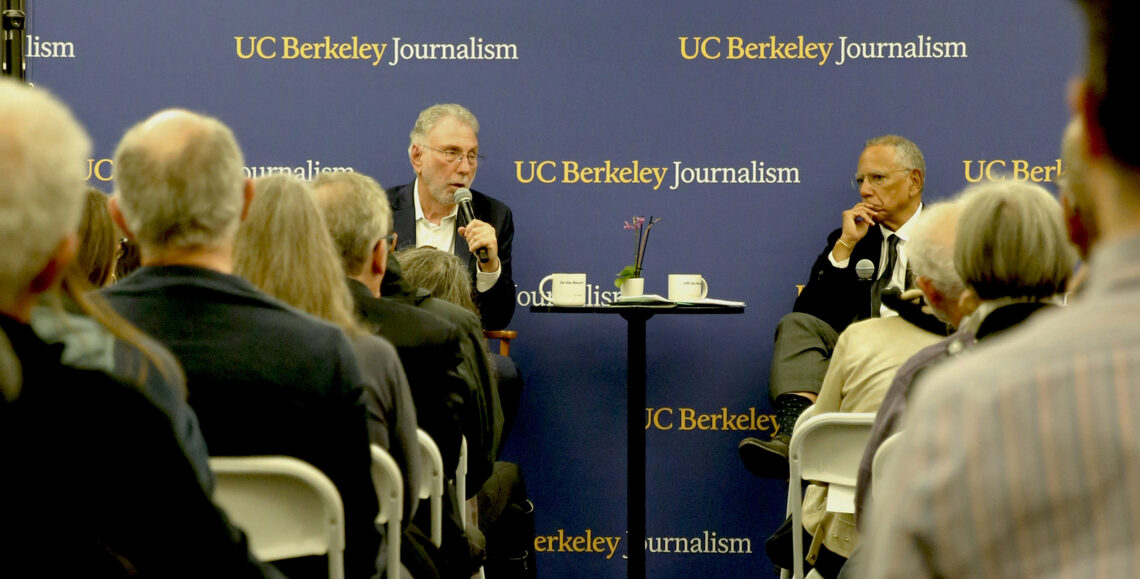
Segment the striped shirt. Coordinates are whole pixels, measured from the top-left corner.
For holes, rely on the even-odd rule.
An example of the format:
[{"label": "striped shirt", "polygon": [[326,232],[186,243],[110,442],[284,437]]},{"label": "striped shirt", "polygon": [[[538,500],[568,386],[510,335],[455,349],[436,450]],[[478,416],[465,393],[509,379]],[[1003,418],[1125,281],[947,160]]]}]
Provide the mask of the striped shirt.
[{"label": "striped shirt", "polygon": [[1140,240],[1138,236],[1098,249],[1091,262],[1091,275],[1080,303],[1036,316],[1017,329],[929,372],[905,420],[906,437],[894,472],[887,473],[885,499],[874,505],[865,577],[1074,578],[1140,576]]}]

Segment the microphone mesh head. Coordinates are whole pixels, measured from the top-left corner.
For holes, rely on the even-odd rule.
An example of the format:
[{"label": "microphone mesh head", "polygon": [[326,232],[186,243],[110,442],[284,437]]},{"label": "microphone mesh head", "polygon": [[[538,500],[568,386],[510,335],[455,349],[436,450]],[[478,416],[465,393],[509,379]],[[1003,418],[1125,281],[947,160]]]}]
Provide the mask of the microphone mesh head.
[{"label": "microphone mesh head", "polygon": [[861,259],[856,263],[855,270],[859,279],[864,280],[868,280],[873,277],[875,270],[874,264],[868,259]]},{"label": "microphone mesh head", "polygon": [[454,195],[454,199],[456,203],[469,202],[472,200],[472,195],[471,191],[467,188],[461,188],[456,190]]}]

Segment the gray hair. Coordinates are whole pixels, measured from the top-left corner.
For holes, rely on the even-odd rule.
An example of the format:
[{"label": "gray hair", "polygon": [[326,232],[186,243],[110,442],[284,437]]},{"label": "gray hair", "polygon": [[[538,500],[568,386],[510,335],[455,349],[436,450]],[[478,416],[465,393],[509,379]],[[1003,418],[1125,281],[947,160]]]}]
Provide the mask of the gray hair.
[{"label": "gray hair", "polygon": [[115,151],[115,192],[126,224],[144,250],[213,247],[230,240],[238,228],[244,203],[243,154],[231,130],[218,119],[183,110],[166,110],[158,113],[128,130]]},{"label": "gray hair", "polygon": [[386,193],[376,180],[359,172],[333,172],[321,173],[312,183],[330,233],[340,253],[345,271],[350,276],[359,274],[377,243],[391,231],[392,214]]},{"label": "gray hair", "polygon": [[434,247],[426,246],[402,250],[395,255],[400,264],[404,278],[414,287],[426,288],[433,296],[458,305],[479,316],[480,312],[474,302],[471,278],[465,262],[451,252],[440,250]]},{"label": "gray hair", "polygon": [[875,146],[885,146],[887,145],[895,147],[895,158],[898,163],[909,169],[918,169],[923,176],[925,176],[926,168],[924,156],[918,146],[910,140],[898,135],[883,135],[867,140],[864,148]]},{"label": "gray hair", "polygon": [[26,290],[64,238],[77,231],[86,192],[84,165],[90,154],[92,141],[66,105],[45,90],[30,87],[9,79],[0,79],[0,248],[0,307],[8,307]]},{"label": "gray hair", "polygon": [[967,287],[955,267],[954,260],[957,221],[961,211],[961,205],[954,200],[936,202],[924,207],[911,229],[911,236],[906,245],[905,250],[908,262],[915,275],[929,279],[941,294],[955,301]]},{"label": "gray hair", "polygon": [[1040,186],[1022,181],[1008,179],[1004,181],[984,183],[963,190],[954,259],[956,268],[969,287],[983,300],[1011,297],[1045,298],[1062,291],[1072,273],[1076,255],[1066,235],[1060,205],[1050,193]]},{"label": "gray hair", "polygon": [[426,109],[420,113],[410,134],[409,153],[410,155],[413,145],[422,144],[428,135],[441,120],[448,118],[455,118],[464,124],[470,127],[477,137],[479,132],[479,123],[475,116],[467,109],[459,104],[450,103],[448,104],[436,104]]}]

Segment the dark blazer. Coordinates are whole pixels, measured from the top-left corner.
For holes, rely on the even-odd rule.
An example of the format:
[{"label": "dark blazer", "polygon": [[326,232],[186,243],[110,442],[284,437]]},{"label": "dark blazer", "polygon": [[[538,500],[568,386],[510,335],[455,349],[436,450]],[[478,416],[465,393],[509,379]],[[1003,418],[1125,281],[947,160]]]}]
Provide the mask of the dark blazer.
[{"label": "dark blazer", "polygon": [[[348,283],[356,305],[358,316],[379,335],[389,340],[397,349],[411,388],[419,427],[428,432],[440,448],[447,478],[451,479],[457,465],[459,448],[465,420],[475,413],[475,393],[459,373],[461,357],[458,335],[455,326],[441,318],[418,308],[387,298],[376,298],[365,285],[349,278]],[[459,515],[460,501],[455,496],[455,486],[445,485],[442,552],[448,566],[463,570],[455,576],[469,577],[472,573],[468,540]],[[428,509],[420,508],[413,522],[420,529],[429,529]]]},{"label": "dark blazer", "polygon": [[[485,292],[476,292],[475,300],[480,312],[484,328],[491,330],[503,329],[509,324],[515,309],[515,285],[513,281],[511,259],[514,229],[512,212],[506,204],[472,189],[472,209],[477,218],[491,225],[496,230],[498,245],[498,254],[501,265],[501,274],[494,286]],[[399,248],[414,247],[416,242],[415,211],[413,198],[414,182],[391,189],[388,194],[393,214],[395,231],[399,236]],[[477,268],[477,258],[470,252],[464,238],[455,234],[454,253],[466,261],[474,284]]]},{"label": "dark blazer", "polygon": [[440,447],[446,472],[455,472],[462,433],[462,417],[465,401],[470,397],[469,386],[458,373],[461,357],[456,328],[445,320],[414,307],[384,298],[375,298],[367,287],[358,281],[349,278],[348,283],[355,303],[358,317],[378,335],[387,339],[395,346],[406,374],[415,406],[418,426],[427,432]]},{"label": "dark blazer", "polygon": [[831,265],[829,254],[843,231],[839,228],[829,234],[826,246],[813,265],[808,282],[796,300],[792,311],[810,314],[827,322],[839,334],[852,322],[871,317],[871,281],[858,279],[854,265],[866,258],[873,263],[877,273],[883,239],[880,226],[872,226],[864,238],[855,245],[846,268],[837,268]]},{"label": "dark blazer", "polygon": [[273,568],[260,566],[248,551],[242,534],[232,527],[199,483],[174,431],[169,417],[147,399],[138,387],[127,385],[101,372],[66,367],[60,364],[62,346],[43,343],[29,327],[0,314],[0,333],[23,369],[20,396],[12,401],[0,396],[0,439],[3,443],[3,474],[0,478],[0,496],[5,497],[0,526],[0,542],[5,556],[0,560],[0,576],[124,577],[281,577]]},{"label": "dark blazer", "polygon": [[371,459],[365,413],[360,401],[362,384],[353,348],[341,329],[271,298],[243,279],[194,266],[145,267],[100,293],[118,313],[171,350],[180,360],[187,374],[188,402],[197,415],[211,455],[290,455],[311,463],[329,476],[338,489],[346,509],[346,575],[372,576],[381,537],[373,523],[379,508],[370,470]]},{"label": "dark blazer", "polygon": [[402,274],[402,269],[396,257],[390,255],[381,288],[382,300],[391,300],[421,309],[452,323],[457,329],[463,360],[459,368],[461,374],[471,387],[472,399],[464,404],[463,421],[468,443],[468,492],[472,497],[491,474],[502,440],[504,419],[494,364],[488,353],[478,317],[466,309],[445,300],[433,297],[425,288],[413,288]]}]

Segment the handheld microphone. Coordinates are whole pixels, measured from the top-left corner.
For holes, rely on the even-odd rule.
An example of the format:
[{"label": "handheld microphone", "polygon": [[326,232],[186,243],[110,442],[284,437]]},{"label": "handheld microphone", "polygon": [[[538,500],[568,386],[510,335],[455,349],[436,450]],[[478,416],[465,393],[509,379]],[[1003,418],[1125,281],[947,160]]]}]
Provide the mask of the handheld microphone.
[{"label": "handheld microphone", "polygon": [[[467,188],[461,188],[455,191],[454,198],[458,206],[458,212],[464,226],[476,219],[471,205],[472,199],[472,192]],[[480,263],[485,263],[489,261],[488,251],[485,247],[481,247],[475,251]]]},{"label": "handheld microphone", "polygon": [[875,272],[875,265],[868,259],[861,259],[856,263],[855,270],[857,275],[860,280],[865,281],[871,280]]}]

